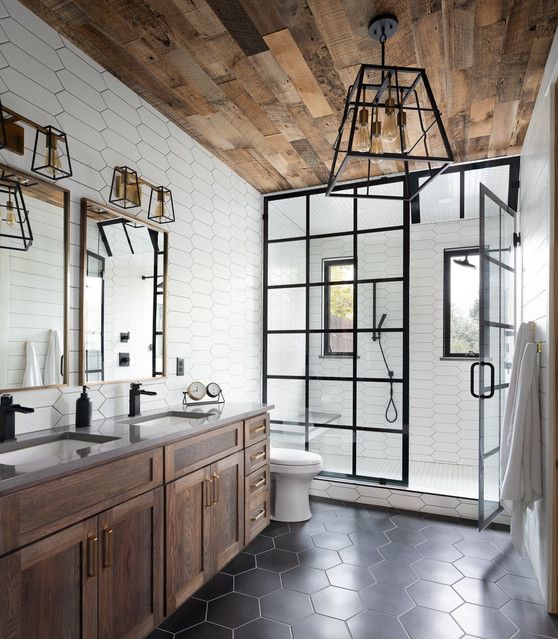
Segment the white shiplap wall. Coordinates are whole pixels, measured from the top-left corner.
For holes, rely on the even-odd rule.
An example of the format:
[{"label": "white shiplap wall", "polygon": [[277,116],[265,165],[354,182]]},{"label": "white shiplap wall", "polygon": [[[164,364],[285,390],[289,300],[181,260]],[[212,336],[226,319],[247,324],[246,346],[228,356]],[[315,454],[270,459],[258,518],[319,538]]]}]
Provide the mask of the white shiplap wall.
[{"label": "white shiplap wall", "polygon": [[522,289],[523,295],[522,320],[536,322],[536,339],[542,342],[542,352],[540,356],[540,399],[542,422],[543,468],[543,498],[526,517],[526,545],[543,593],[547,592],[549,577],[549,539],[551,535],[553,490],[552,484],[555,454],[553,443],[555,425],[552,415],[556,399],[555,374],[554,365],[550,356],[554,351],[555,336],[551,330],[549,312],[553,283],[551,279],[552,266],[556,258],[551,253],[551,246],[555,231],[554,224],[554,196],[556,187],[554,183],[556,152],[554,143],[556,126],[554,119],[555,105],[555,87],[558,76],[558,35],[556,35],[550,52],[542,82],[522,149],[520,178],[521,182],[520,215],[522,246]]},{"label": "white shiplap wall", "polygon": [[[79,201],[83,196],[107,202],[113,165],[127,163],[153,182],[172,188],[177,219],[170,229],[168,344],[169,379],[152,384],[159,395],[142,399],[146,408],[177,404],[188,380],[220,381],[227,398],[259,400],[261,359],[261,197],[252,187],[124,85],[15,0],[0,0],[0,99],[7,106],[43,124],[53,124],[68,133],[75,176],[60,183],[71,191],[71,278],[70,387],[17,393],[16,401],[37,408],[34,414],[17,416],[18,432],[33,430],[71,422],[77,395],[79,296]],[[127,412],[127,384],[112,384],[90,391],[94,404],[94,419]],[[27,154],[23,157],[1,150],[0,161],[27,170],[31,167],[32,130],[26,136]],[[186,375],[177,379],[175,357],[185,357]]]}]

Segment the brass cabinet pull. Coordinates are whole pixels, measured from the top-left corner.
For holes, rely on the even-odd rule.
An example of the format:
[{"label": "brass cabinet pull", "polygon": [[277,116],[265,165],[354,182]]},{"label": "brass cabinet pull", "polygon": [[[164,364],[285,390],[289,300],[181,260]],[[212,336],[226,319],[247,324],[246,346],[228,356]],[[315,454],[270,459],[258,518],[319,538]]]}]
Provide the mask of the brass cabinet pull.
[{"label": "brass cabinet pull", "polygon": [[214,488],[213,489],[213,504],[216,504],[219,500],[219,483],[220,477],[217,473],[213,473]]},{"label": "brass cabinet pull", "polygon": [[112,566],[113,554],[113,536],[112,538],[113,530],[109,525],[105,525],[103,529],[103,567],[106,568]]},{"label": "brass cabinet pull", "polygon": [[261,425],[251,430],[251,434],[253,435],[259,433],[264,432],[266,428],[266,425],[264,424]]},{"label": "brass cabinet pull", "polygon": [[262,508],[260,512],[256,515],[250,518],[251,522],[257,522],[262,519],[265,515],[265,508]]},{"label": "brass cabinet pull", "polygon": [[210,507],[211,505],[210,492],[212,479],[206,478],[204,481],[204,504],[206,508]]},{"label": "brass cabinet pull", "polygon": [[89,534],[87,540],[87,575],[90,577],[94,577],[97,575],[98,553],[98,537],[94,534]]},{"label": "brass cabinet pull", "polygon": [[254,489],[256,489],[266,484],[266,477],[264,474],[260,479],[255,482],[251,484],[251,488]]},{"label": "brass cabinet pull", "polygon": [[266,457],[266,453],[265,449],[258,453],[250,456],[251,461],[257,461]]}]

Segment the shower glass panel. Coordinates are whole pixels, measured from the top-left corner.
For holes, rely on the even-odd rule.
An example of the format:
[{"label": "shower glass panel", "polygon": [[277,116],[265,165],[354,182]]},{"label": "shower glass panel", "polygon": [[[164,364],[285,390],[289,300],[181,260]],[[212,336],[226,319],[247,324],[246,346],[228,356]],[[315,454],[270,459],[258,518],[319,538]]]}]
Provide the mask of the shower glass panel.
[{"label": "shower glass panel", "polygon": [[474,390],[474,368],[478,366],[479,432],[479,529],[483,529],[503,510],[500,499],[500,454],[501,426],[508,389],[515,324],[515,212],[503,202],[482,183],[479,190],[480,208],[480,304],[479,312],[480,346],[479,362],[473,365],[471,385]]},{"label": "shower glass panel", "polygon": [[[323,474],[334,477],[369,479],[381,483],[408,484],[408,310],[409,206],[399,201],[329,198],[318,188],[305,194],[269,196],[265,198],[264,228],[265,232],[264,280],[267,302],[264,312],[264,400],[277,405],[271,416],[273,445],[302,448],[321,454],[324,462]],[[392,178],[384,181],[383,193],[394,194],[401,191],[401,180]],[[301,199],[305,199],[305,220],[302,219]],[[290,222],[274,220],[276,216],[292,218]],[[355,184],[350,193],[355,194],[362,188]]]}]

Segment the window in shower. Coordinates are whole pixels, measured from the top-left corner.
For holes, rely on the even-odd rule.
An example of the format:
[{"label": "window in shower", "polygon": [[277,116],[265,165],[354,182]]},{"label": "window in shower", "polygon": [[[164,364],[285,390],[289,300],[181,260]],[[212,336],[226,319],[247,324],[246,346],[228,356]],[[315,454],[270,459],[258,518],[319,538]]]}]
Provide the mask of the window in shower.
[{"label": "window in shower", "polygon": [[[353,286],[352,282],[354,278],[354,262],[352,258],[323,259],[324,280],[323,301],[324,299],[323,320],[324,333],[323,338],[323,356],[332,357],[351,357],[353,353],[353,319],[354,305]],[[332,332],[336,330],[340,332]]]},{"label": "window in shower", "polygon": [[443,357],[478,357],[479,351],[479,251],[478,247],[448,249],[444,250],[444,324]]}]

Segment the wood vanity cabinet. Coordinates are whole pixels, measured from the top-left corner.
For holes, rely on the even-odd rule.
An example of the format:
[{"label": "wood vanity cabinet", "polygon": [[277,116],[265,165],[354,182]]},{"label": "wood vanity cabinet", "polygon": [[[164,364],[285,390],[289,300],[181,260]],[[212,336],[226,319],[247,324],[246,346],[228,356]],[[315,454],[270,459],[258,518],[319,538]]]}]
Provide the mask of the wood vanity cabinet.
[{"label": "wood vanity cabinet", "polygon": [[238,554],[244,546],[244,454],[240,451],[166,485],[166,615],[187,599],[210,578]]},{"label": "wood vanity cabinet", "polygon": [[159,488],[61,531],[0,559],[0,626],[2,639],[76,639],[133,639],[147,635],[163,617],[163,540],[162,531],[163,495]]}]

